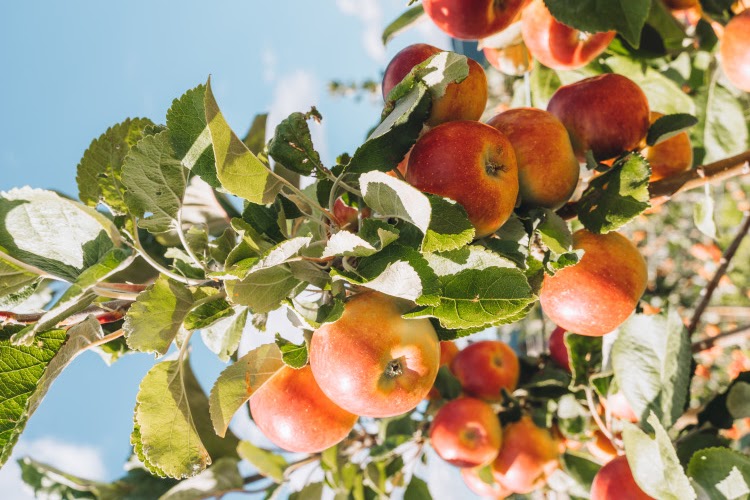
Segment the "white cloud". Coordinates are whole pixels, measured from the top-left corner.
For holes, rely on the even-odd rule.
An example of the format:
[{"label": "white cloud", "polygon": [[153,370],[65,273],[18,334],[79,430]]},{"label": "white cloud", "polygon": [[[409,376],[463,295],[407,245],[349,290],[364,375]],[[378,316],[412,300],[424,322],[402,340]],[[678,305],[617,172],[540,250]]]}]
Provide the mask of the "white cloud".
[{"label": "white cloud", "polygon": [[261,59],[263,71],[262,73],[263,79],[266,83],[272,83],[276,79],[278,60],[276,53],[269,47],[264,47],[261,53]]},{"label": "white cloud", "polygon": [[380,4],[380,0],[336,0],[337,6],[342,13],[353,16],[359,19],[363,23],[362,38],[362,43],[366,52],[371,58],[377,62],[383,62],[385,59],[385,49],[382,43],[381,36],[383,28],[383,12]]}]

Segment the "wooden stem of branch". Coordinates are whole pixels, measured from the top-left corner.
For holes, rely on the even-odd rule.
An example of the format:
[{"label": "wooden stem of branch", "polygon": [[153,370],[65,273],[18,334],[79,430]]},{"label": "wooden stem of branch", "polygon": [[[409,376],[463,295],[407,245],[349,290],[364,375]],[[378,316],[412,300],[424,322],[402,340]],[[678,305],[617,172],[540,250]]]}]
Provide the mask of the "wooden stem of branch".
[{"label": "wooden stem of branch", "polygon": [[[90,306],[82,311],[71,316],[62,321],[58,326],[70,326],[81,321],[90,315],[94,315],[100,324],[111,323],[122,319],[132,303],[130,300],[115,300],[104,303]],[[35,323],[40,320],[46,312],[30,313],[16,313],[9,311],[0,311],[0,325],[5,324],[17,324],[26,325]]]},{"label": "wooden stem of branch", "polygon": [[692,353],[698,353],[710,349],[716,345],[729,340],[734,337],[740,337],[750,335],[750,324],[747,324],[721,333],[715,336],[706,338],[692,344]]}]

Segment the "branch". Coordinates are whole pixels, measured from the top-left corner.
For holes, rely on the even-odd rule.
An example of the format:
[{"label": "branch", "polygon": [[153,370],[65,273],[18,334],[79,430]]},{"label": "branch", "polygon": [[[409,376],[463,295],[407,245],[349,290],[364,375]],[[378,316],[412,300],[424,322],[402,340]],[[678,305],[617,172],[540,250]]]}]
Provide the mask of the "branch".
[{"label": "branch", "polygon": [[710,349],[716,345],[723,343],[719,341],[730,339],[737,337],[747,336],[750,332],[750,324],[747,324],[721,333],[715,336],[703,339],[692,344],[692,353],[698,353]]},{"label": "branch", "polygon": [[[122,319],[133,302],[129,300],[115,300],[108,302],[90,306],[79,312],[74,314],[60,322],[57,326],[71,326],[83,320],[91,314],[98,320],[100,324],[112,323]],[[15,324],[26,325],[35,323],[40,320],[47,311],[35,313],[15,313],[11,311],[0,311],[0,325],[9,324]]]}]

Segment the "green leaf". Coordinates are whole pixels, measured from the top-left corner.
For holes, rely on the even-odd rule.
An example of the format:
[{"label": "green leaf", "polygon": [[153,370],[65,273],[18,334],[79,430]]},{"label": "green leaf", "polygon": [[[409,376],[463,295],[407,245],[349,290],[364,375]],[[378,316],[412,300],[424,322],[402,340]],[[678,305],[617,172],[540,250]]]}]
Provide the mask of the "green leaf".
[{"label": "green leaf", "polygon": [[706,404],[704,409],[699,413],[698,417],[699,425],[709,421],[715,427],[721,429],[730,429],[734,423],[734,419],[728,407],[728,397],[734,386],[740,383],[750,383],[750,371],[745,371],[739,373],[735,379],[731,382],[725,391],[716,396]]},{"label": "green leaf", "polygon": [[750,142],[747,123],[741,102],[737,99],[724,87],[712,82],[707,91],[704,110],[705,114],[700,125],[696,128],[695,132],[700,135],[699,142],[705,150],[705,156],[701,162],[710,163],[742,152],[748,149]]},{"label": "green leaf", "polygon": [[232,417],[241,406],[246,403],[252,394],[259,388],[284,365],[281,352],[275,344],[265,344],[243,355],[239,360],[222,371],[211,390],[209,398],[211,419],[215,433],[220,436],[224,436]]},{"label": "green leaf", "polygon": [[309,176],[316,168],[322,168],[320,156],[314,148],[307,120],[312,119],[319,122],[322,118],[314,106],[308,113],[295,112],[281,122],[276,128],[275,133],[268,146],[268,153],[274,160],[293,172]]},{"label": "green leaf", "polygon": [[563,0],[545,0],[546,5],[554,17],[562,23],[585,32],[598,32],[615,30],[619,33],[636,49],[639,45],[641,31],[649,14],[651,6],[651,0],[584,0],[576,2],[570,2]]},{"label": "green leaf", "polygon": [[412,478],[404,493],[403,500],[431,500],[432,496],[425,481],[416,476],[412,476]]},{"label": "green leaf", "polygon": [[86,499],[99,499],[119,493],[118,489],[114,485],[86,479],[69,474],[51,466],[34,460],[28,457],[17,460],[21,470],[21,477],[26,484],[32,488],[35,498]]},{"label": "green leaf", "polygon": [[230,301],[235,304],[248,306],[254,314],[270,312],[278,308],[284,299],[288,297],[297,286],[302,282],[295,277],[289,265],[280,265],[269,268],[264,268],[249,274],[241,280],[231,280],[225,282],[226,290]]},{"label": "green leaf", "polygon": [[213,150],[210,146],[210,134],[208,130],[204,102],[206,90],[206,86],[202,84],[184,93],[180,98],[173,101],[166,118],[170,141],[176,158],[180,160],[184,166],[200,177],[212,187],[217,188],[221,186],[217,177],[216,164]]},{"label": "green leaf", "polygon": [[266,113],[256,114],[248,131],[243,139],[243,142],[253,154],[257,156],[262,153],[266,145],[266,131],[268,114]]},{"label": "green leaf", "polygon": [[324,486],[324,482],[317,482],[315,483],[310,483],[304,486],[300,491],[294,492],[289,495],[289,500],[319,500],[323,498]]},{"label": "green leaf", "polygon": [[735,420],[738,419],[750,417],[750,383],[740,381],[732,385],[734,386],[727,392],[727,408],[729,412]]},{"label": "green leaf", "polygon": [[41,332],[55,328],[59,324],[72,316],[85,310],[96,298],[95,293],[83,293],[56,305],[44,313],[40,319],[35,323],[25,327],[11,338],[11,341],[18,344],[31,345],[34,341],[36,335]]},{"label": "green leaf", "polygon": [[598,463],[592,461],[584,455],[570,450],[568,450],[561,456],[562,466],[565,471],[585,492],[589,491],[594,478],[601,467]]},{"label": "green leaf", "polygon": [[683,113],[660,116],[650,127],[648,132],[646,141],[649,146],[653,146],[677,135],[689,129],[698,123],[698,119],[690,114]]},{"label": "green leaf", "polygon": [[647,421],[656,434],[652,437],[632,424],[627,424],[623,433],[623,439],[629,465],[637,483],[644,492],[655,498],[666,500],[692,500],[696,498],[696,494],[682,468],[668,434],[660,424],[657,416],[652,412]]},{"label": "green leaf", "polygon": [[383,32],[382,37],[383,46],[387,44],[390,40],[398,34],[415,24],[424,14],[423,5],[419,4],[408,9],[386,27]]},{"label": "green leaf", "polygon": [[132,349],[164,355],[182,326],[183,321],[189,312],[193,304],[193,297],[190,291],[185,285],[160,275],[156,282],[139,294],[135,303],[131,306],[126,315],[123,327],[128,346]]},{"label": "green leaf", "polygon": [[586,229],[597,234],[607,233],[618,229],[650,207],[650,197],[648,185],[651,173],[650,164],[639,154],[633,153],[615,162],[610,170],[592,180],[582,196],[578,204],[578,218]]},{"label": "green leaf", "polygon": [[530,87],[533,106],[542,109],[546,109],[550,99],[555,92],[562,84],[561,80],[556,71],[541,64],[533,64],[530,74]]},{"label": "green leaf", "polygon": [[617,383],[636,415],[642,418],[654,411],[662,424],[668,429],[684,412],[688,396],[692,358],[690,341],[684,325],[676,312],[670,311],[669,315],[634,315],[621,328],[612,348],[611,359]]},{"label": "green leaf", "polygon": [[156,135],[145,137],[132,148],[126,157],[122,169],[122,183],[126,188],[125,201],[131,214],[139,218],[138,226],[154,234],[166,232],[175,227],[186,187],[186,170],[174,156],[167,130]]},{"label": "green leaf", "polygon": [[220,320],[235,315],[231,305],[225,299],[218,299],[203,304],[190,311],[184,320],[184,328],[189,331],[206,328]]},{"label": "green leaf", "polygon": [[260,474],[271,479],[278,484],[284,482],[284,471],[288,464],[286,460],[283,456],[271,452],[255,446],[250,441],[241,441],[238,447],[238,452],[241,458],[247,461],[257,469]]},{"label": "green leaf", "polygon": [[254,203],[262,204],[271,203],[282,186],[272,175],[268,167],[262,163],[232,131],[220,110],[211,89],[210,80],[206,83],[206,89],[204,103],[206,116],[217,167],[217,175],[222,187],[232,194]]},{"label": "green leaf", "polygon": [[682,51],[684,41],[686,37],[685,29],[672,13],[670,9],[661,1],[656,1],[652,0],[651,7],[648,18],[646,22],[657,31],[663,43],[666,50],[672,52],[678,52]]},{"label": "green leaf", "polygon": [[481,270],[493,267],[506,268],[516,268],[515,264],[507,258],[484,247],[477,245],[469,245],[459,249],[445,252],[428,253],[424,255],[430,266],[435,272],[437,276],[447,276],[456,274],[464,270],[470,269]]},{"label": "green leaf", "polygon": [[709,498],[733,500],[738,499],[746,499],[750,493],[750,457],[725,448],[710,448],[697,451],[691,459],[687,469],[688,476],[702,488]]},{"label": "green leaf", "polygon": [[588,386],[590,376],[600,371],[602,367],[602,348],[603,342],[601,337],[591,337],[565,332],[564,341],[567,348],[570,362],[571,371],[573,376],[570,385],[571,391]]},{"label": "green leaf", "polygon": [[76,179],[79,192],[79,199],[84,203],[94,208],[100,203],[105,204],[114,215],[122,215],[128,212],[124,199],[125,188],[121,181],[123,161],[131,148],[146,134],[146,130],[154,125],[151,120],[144,118],[127,119],[109,128],[106,132],[92,142],[84,154],[78,165]]},{"label": "green leaf", "polygon": [[113,248],[102,256],[99,261],[82,272],[76,280],[63,294],[58,300],[58,303],[62,303],[81,295],[89,291],[93,287],[101,282],[111,275],[123,269],[129,265],[135,257],[129,250],[118,248]]},{"label": "green leaf", "polygon": [[307,343],[305,342],[299,345],[286,340],[277,333],[275,337],[275,342],[282,354],[282,358],[285,364],[295,369],[299,369],[305,366],[308,361],[308,352]]},{"label": "green leaf", "polygon": [[237,351],[247,319],[248,313],[248,308],[240,308],[239,312],[220,320],[201,330],[201,336],[204,343],[210,351],[214,352],[221,361],[225,362],[229,361],[230,357]]},{"label": "green leaf", "polygon": [[341,230],[331,236],[326,243],[323,253],[320,257],[324,258],[336,256],[346,256],[365,257],[375,253],[379,250],[370,243],[358,235],[346,230]]},{"label": "green leaf", "polygon": [[231,458],[221,458],[215,462],[207,469],[195,476],[180,482],[160,497],[159,500],[200,500],[212,497],[220,497],[230,490],[242,489],[243,485],[243,479],[238,469],[238,460]]},{"label": "green leaf", "polygon": [[0,306],[6,307],[14,305],[18,302],[15,298],[23,299],[24,292],[40,279],[37,274],[29,272],[22,267],[8,260],[3,259],[0,255]]},{"label": "green leaf", "polygon": [[705,184],[703,196],[693,205],[693,219],[696,226],[703,234],[713,239],[717,239],[717,232],[716,223],[714,219],[715,207],[714,199],[711,192],[711,188],[709,184]]},{"label": "green leaf", "polygon": [[447,366],[441,366],[435,381],[434,386],[438,391],[443,399],[450,401],[458,397],[462,390],[461,383],[453,374]]}]

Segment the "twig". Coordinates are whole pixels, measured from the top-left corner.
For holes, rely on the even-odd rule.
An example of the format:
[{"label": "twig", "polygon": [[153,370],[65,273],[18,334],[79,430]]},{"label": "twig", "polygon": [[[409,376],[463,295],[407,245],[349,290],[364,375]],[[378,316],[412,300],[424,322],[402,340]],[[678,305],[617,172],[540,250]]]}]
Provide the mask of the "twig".
[{"label": "twig", "polygon": [[116,331],[101,338],[93,342],[86,346],[83,350],[85,351],[104,344],[121,337],[124,335],[124,329],[121,328]]},{"label": "twig", "polygon": [[101,283],[93,286],[93,290],[97,295],[108,298],[124,300],[135,300],[140,293],[147,288],[147,285],[140,284],[120,283]]},{"label": "twig", "polygon": [[602,421],[601,417],[598,412],[593,397],[593,392],[591,387],[586,387],[584,391],[591,415],[602,433],[614,444],[616,443],[614,436],[607,425]]},{"label": "twig", "polygon": [[[116,300],[100,304],[90,306],[60,322],[57,326],[71,326],[81,321],[92,314],[101,324],[111,323],[122,319],[132,303],[130,300]],[[5,324],[13,324],[26,325],[35,323],[41,319],[47,311],[35,313],[16,313],[9,311],[0,311],[0,325]]]},{"label": "twig", "polygon": [[695,353],[701,352],[712,348],[722,340],[726,340],[735,337],[747,336],[750,332],[750,323],[721,333],[715,336],[703,339],[692,344],[692,352]]},{"label": "twig", "polygon": [[177,216],[176,220],[177,224],[176,230],[181,243],[185,250],[188,255],[200,269],[207,271],[207,269],[194,252],[190,247],[187,241],[187,239],[182,227],[182,211],[180,208],[177,212]]},{"label": "twig", "polygon": [[750,213],[747,213],[743,222],[738,232],[729,246],[722,255],[721,263],[711,280],[702,293],[701,301],[696,308],[688,327],[688,335],[691,336],[695,331],[703,313],[720,281],[726,272],[730,262],[740,245],[743,239],[750,229]]}]

